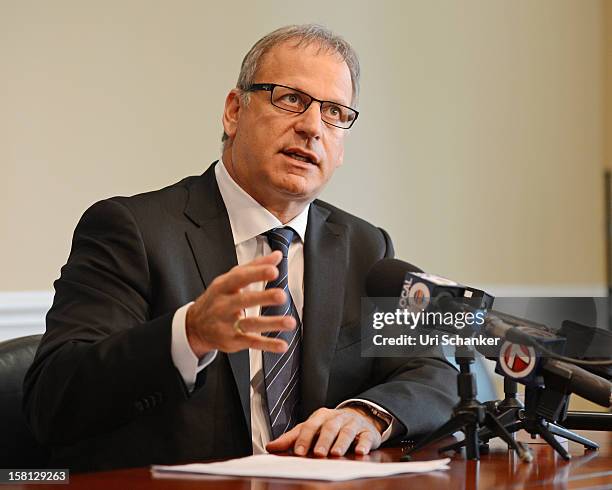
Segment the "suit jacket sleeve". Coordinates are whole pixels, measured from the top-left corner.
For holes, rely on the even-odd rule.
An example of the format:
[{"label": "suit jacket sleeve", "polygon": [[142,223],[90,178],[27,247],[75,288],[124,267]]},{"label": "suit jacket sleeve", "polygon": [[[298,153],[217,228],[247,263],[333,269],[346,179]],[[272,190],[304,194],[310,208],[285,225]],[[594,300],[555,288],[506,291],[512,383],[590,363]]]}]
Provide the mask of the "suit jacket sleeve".
[{"label": "suit jacket sleeve", "polygon": [[[426,433],[436,429],[450,417],[454,403],[456,403],[455,388],[456,369],[446,360],[441,350],[436,347],[422,351],[418,357],[375,357],[370,387],[354,397],[369,400],[381,406],[402,423],[405,429],[390,441]],[[389,235],[381,229],[387,246],[385,257],[394,257],[394,249]]]},{"label": "suit jacket sleeve", "polygon": [[139,229],[129,209],[118,198],[97,203],[85,212],[75,231],[70,256],[54,286],[56,291],[53,305],[47,315],[47,328],[33,364],[26,376],[24,406],[27,418],[37,438],[47,444],[62,445],[115,428],[170,400],[181,400],[188,396],[180,375],[173,364],[170,352],[172,311],[152,319],[150,313],[151,296],[147,255]]}]

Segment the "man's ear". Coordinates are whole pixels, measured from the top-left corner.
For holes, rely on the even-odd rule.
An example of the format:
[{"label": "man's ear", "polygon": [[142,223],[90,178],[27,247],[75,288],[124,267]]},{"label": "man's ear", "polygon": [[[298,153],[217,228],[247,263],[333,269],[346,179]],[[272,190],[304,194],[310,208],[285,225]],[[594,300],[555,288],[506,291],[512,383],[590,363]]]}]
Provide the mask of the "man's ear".
[{"label": "man's ear", "polygon": [[239,89],[232,89],[228,94],[226,98],[222,121],[225,133],[231,138],[235,136],[237,129],[238,122],[242,106],[242,102]]}]

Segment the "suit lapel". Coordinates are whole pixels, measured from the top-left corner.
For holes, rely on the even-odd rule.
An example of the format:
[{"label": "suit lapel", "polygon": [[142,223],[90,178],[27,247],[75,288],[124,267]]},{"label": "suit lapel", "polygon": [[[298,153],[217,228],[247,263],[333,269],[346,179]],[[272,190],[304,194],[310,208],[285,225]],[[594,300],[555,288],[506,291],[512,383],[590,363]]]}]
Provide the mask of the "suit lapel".
[{"label": "suit lapel", "polygon": [[[201,177],[188,187],[188,200],[185,210],[185,214],[196,226],[186,231],[186,237],[194,257],[204,288],[208,287],[214,278],[228,271],[237,264],[234,242],[228,215],[216,181],[213,164]],[[248,349],[235,353],[227,354],[238,390],[247,426],[251,433],[250,398],[250,377],[249,356]]]},{"label": "suit lapel", "polygon": [[343,314],[344,294],[347,261],[346,230],[344,226],[327,221],[330,211],[317,205],[316,201],[311,205],[305,241],[304,260],[304,287],[303,334],[301,380],[301,408],[300,419],[304,420],[316,409],[325,405],[331,363],[335,349],[339,329]]},{"label": "suit lapel", "polygon": [[[313,410],[325,405],[331,363],[343,314],[344,294],[347,263],[346,230],[344,226],[326,221],[331,211],[317,205],[316,201],[311,205],[305,241],[304,258],[304,294],[301,397],[302,401],[300,419],[305,419]],[[230,223],[214,174],[214,164],[199,178],[188,187],[188,200],[184,213],[195,226],[186,231],[186,238],[192,251],[204,287],[208,286],[215,277],[226,272],[237,264]],[[238,390],[247,426],[251,433],[250,398],[250,371],[248,350],[227,354]]]}]

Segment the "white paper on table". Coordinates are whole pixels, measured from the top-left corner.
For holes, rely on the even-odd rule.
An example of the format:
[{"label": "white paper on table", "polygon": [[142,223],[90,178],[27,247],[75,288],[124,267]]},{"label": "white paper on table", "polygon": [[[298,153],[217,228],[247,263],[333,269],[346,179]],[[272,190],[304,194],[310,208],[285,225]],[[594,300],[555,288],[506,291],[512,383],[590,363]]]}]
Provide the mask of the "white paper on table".
[{"label": "white paper on table", "polygon": [[153,474],[168,476],[169,473],[219,475],[224,476],[247,477],[258,477],[336,481],[340,481],[361,478],[382,477],[406,473],[421,473],[448,469],[449,458],[427,461],[391,463],[380,463],[333,459],[319,459],[263,454],[214,463],[199,463],[173,466],[157,465],[152,466]]}]

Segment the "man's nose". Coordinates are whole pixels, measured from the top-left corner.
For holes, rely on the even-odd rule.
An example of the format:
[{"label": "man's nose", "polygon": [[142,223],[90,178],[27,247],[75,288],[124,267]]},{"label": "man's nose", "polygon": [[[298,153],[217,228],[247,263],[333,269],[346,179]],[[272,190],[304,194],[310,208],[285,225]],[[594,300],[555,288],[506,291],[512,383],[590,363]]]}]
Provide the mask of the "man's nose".
[{"label": "man's nose", "polygon": [[319,139],[321,135],[323,122],[321,118],[321,106],[319,102],[313,101],[305,112],[298,116],[295,126],[296,131],[303,134],[309,138]]}]

